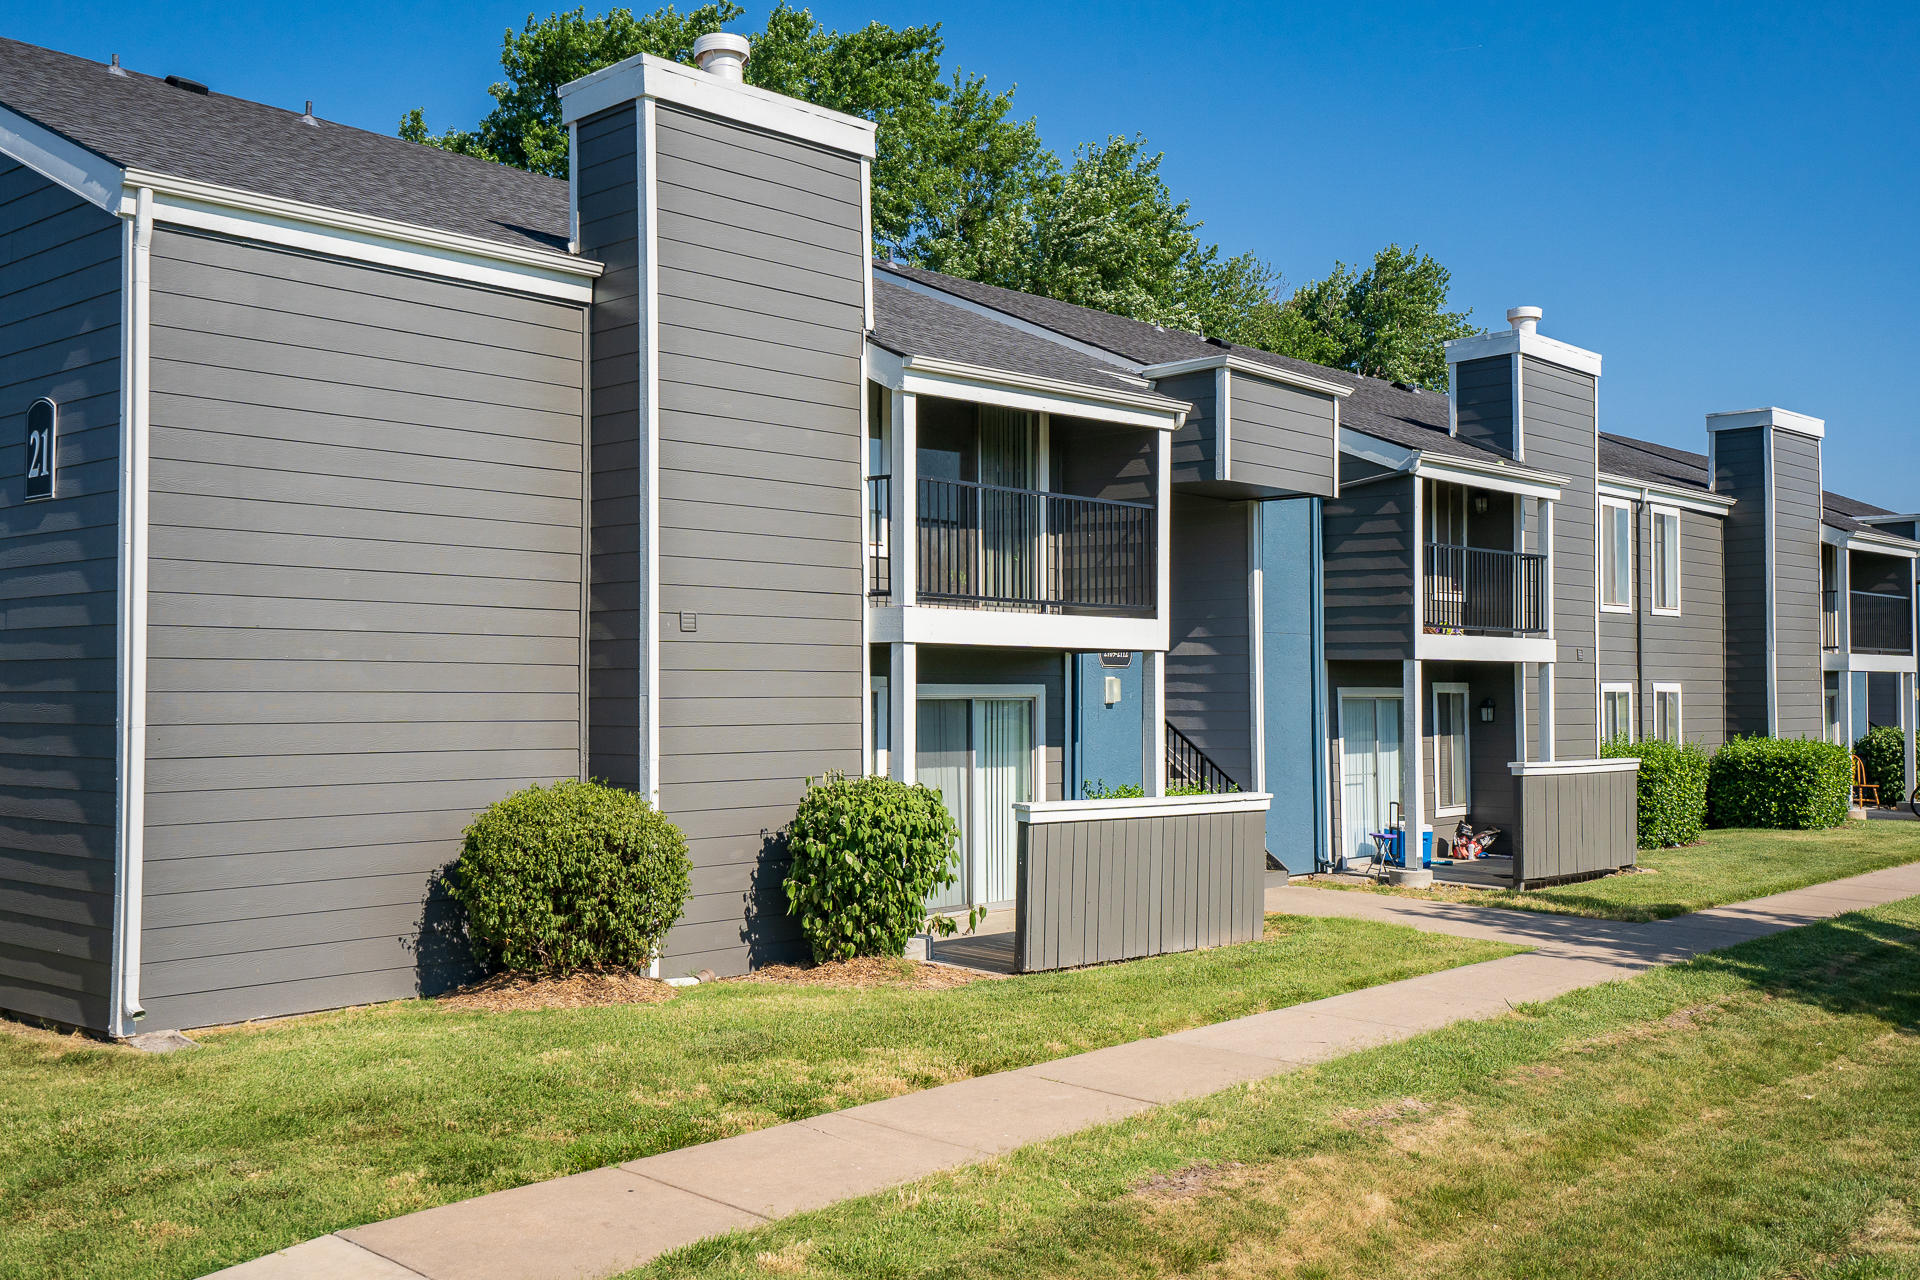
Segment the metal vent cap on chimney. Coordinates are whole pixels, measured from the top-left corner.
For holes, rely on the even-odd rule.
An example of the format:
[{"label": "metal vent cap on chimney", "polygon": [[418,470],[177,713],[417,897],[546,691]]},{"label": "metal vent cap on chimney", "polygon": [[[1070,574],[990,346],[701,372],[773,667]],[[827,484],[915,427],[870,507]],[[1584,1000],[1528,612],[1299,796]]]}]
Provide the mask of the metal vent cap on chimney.
[{"label": "metal vent cap on chimney", "polygon": [[1531,334],[1535,333],[1543,312],[1541,308],[1536,306],[1520,306],[1508,309],[1506,316],[1513,331],[1518,333]]},{"label": "metal vent cap on chimney", "polygon": [[693,55],[700,68],[720,79],[734,83],[742,83],[744,66],[750,57],[750,42],[744,37],[733,33],[715,32],[698,37],[693,46]]}]

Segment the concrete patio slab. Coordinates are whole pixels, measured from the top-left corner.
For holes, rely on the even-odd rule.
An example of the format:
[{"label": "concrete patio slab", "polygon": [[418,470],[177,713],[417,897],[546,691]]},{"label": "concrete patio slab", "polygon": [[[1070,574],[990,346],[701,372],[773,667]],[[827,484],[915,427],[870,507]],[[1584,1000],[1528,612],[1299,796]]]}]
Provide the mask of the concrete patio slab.
[{"label": "concrete patio slab", "polygon": [[329,1235],[306,1241],[291,1247],[212,1274],[207,1280],[421,1280],[420,1273],[371,1252],[336,1235]]},{"label": "concrete patio slab", "polygon": [[841,1114],[876,1125],[993,1155],[1083,1128],[1118,1120],[1151,1108],[1148,1102],[1047,1079],[1021,1070],[977,1078],[851,1108]]},{"label": "concrete patio slab", "polygon": [[668,1250],[711,1236],[765,1222],[760,1216],[612,1167],[500,1192],[340,1233],[345,1239],[432,1280],[576,1280],[613,1275],[638,1266]]},{"label": "concrete patio slab", "polygon": [[1291,1068],[1273,1059],[1159,1036],[1025,1068],[1024,1074],[1159,1104],[1203,1096],[1243,1083],[1269,1076]]},{"label": "concrete patio slab", "polygon": [[864,1195],[979,1158],[974,1150],[832,1114],[653,1156],[620,1165],[621,1169],[765,1218],[784,1216]]}]

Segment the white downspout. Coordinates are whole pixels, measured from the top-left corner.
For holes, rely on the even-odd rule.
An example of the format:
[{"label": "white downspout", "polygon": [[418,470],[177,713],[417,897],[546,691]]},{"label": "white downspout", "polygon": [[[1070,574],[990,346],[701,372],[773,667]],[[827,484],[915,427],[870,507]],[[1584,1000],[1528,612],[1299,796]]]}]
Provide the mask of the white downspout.
[{"label": "white downspout", "polygon": [[117,815],[113,989],[109,1033],[117,1037],[129,1036],[145,1013],[140,994],[143,882],[145,735],[146,720],[148,452],[150,254],[153,222],[153,191],[143,187],[137,191],[134,216],[128,235],[124,325],[119,485],[118,568],[118,724]]}]

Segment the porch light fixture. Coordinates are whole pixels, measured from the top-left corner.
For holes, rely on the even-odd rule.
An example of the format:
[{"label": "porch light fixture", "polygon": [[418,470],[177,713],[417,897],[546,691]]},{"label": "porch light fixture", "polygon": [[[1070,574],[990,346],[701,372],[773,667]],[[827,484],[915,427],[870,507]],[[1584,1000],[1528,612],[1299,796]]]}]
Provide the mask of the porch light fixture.
[{"label": "porch light fixture", "polygon": [[1472,511],[1477,516],[1484,516],[1488,513],[1490,506],[1490,499],[1484,494],[1475,494],[1472,498]]},{"label": "porch light fixture", "polygon": [[1493,722],[1495,715],[1495,704],[1490,696],[1482,701],[1478,708],[1480,721],[1484,724]]}]

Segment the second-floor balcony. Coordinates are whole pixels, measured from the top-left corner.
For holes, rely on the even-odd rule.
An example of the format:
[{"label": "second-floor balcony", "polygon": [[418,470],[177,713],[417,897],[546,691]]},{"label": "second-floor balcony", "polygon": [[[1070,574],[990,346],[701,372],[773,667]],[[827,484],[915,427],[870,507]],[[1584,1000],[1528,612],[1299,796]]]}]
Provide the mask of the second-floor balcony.
[{"label": "second-floor balcony", "polygon": [[1546,599],[1546,557],[1541,554],[1428,541],[1424,550],[1421,624],[1427,633],[1515,637],[1535,637],[1548,635],[1549,626]]},{"label": "second-floor balcony", "polygon": [[1113,500],[936,477],[922,477],[914,484],[915,527],[904,543],[894,523],[894,480],[889,474],[868,477],[869,594],[879,603],[893,598],[897,556],[914,556],[915,601],[930,605],[1145,617],[1157,612],[1157,511],[1153,503]]},{"label": "second-floor balcony", "polygon": [[1851,652],[1878,655],[1905,655],[1911,653],[1913,636],[1913,601],[1907,594],[1895,592],[1852,590],[1848,593],[1848,630]]}]

